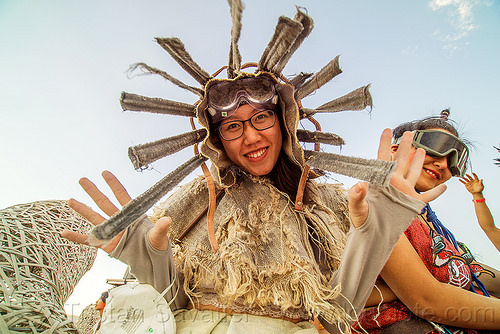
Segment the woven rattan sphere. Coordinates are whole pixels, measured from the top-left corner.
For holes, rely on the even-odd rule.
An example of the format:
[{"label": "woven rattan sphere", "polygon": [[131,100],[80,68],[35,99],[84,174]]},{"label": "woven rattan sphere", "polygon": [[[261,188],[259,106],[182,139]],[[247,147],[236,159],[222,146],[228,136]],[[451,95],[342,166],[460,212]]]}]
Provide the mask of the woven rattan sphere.
[{"label": "woven rattan sphere", "polygon": [[53,333],[78,333],[74,325],[68,318],[63,308],[65,302],[82,276],[89,270],[95,259],[97,253],[96,249],[70,242],[59,235],[64,230],[87,233],[92,225],[67,206],[66,201],[41,201],[31,203],[16,205],[0,211],[0,240],[1,244],[0,257],[0,332]]}]

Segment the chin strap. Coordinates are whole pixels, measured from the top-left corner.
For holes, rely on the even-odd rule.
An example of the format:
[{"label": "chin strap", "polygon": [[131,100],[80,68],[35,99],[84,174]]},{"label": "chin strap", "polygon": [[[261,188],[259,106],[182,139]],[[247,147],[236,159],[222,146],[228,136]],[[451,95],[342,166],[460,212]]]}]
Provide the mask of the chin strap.
[{"label": "chin strap", "polygon": [[303,197],[305,188],[309,173],[310,169],[310,166],[306,165],[305,166],[302,172],[297,191],[297,193],[295,201],[295,210],[300,211],[302,211],[303,207]]},{"label": "chin strap", "polygon": [[[209,193],[209,200],[207,216],[207,225],[208,235],[211,246],[214,253],[216,253],[218,249],[217,241],[215,236],[214,217],[216,207],[216,203],[217,199],[220,194],[216,195],[215,190],[215,185],[211,174],[205,162],[201,166],[205,178],[207,182],[207,186]],[[197,145],[194,145],[194,149],[195,155],[199,155],[199,150]],[[195,130],[195,125],[194,120],[192,117],[190,120],[192,128]]]},{"label": "chin strap", "polygon": [[[307,164],[305,164],[302,172],[297,191],[295,202],[295,211],[303,211],[303,197],[305,190],[306,183],[309,176],[310,168]],[[320,123],[311,116],[307,118],[315,125],[317,131],[321,131],[321,127]],[[320,150],[320,143],[316,141],[314,144],[314,150],[319,153]],[[298,103],[301,108],[300,100],[299,99]]]},{"label": "chin strap", "polygon": [[216,203],[217,197],[215,191],[215,187],[213,179],[208,168],[204,162],[201,166],[206,180],[209,193],[209,201],[207,217],[207,223],[208,235],[211,246],[214,253],[216,253],[218,249],[217,241],[215,236],[214,219],[214,215],[216,207]]}]

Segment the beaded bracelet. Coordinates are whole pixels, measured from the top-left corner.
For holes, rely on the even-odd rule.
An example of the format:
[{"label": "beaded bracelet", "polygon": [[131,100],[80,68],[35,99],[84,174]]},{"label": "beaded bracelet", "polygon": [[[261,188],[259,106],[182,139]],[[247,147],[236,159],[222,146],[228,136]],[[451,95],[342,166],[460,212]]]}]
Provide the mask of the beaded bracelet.
[{"label": "beaded bracelet", "polygon": [[480,203],[485,202],[485,198],[480,198],[482,199],[474,199],[472,200],[474,204],[475,203]]}]

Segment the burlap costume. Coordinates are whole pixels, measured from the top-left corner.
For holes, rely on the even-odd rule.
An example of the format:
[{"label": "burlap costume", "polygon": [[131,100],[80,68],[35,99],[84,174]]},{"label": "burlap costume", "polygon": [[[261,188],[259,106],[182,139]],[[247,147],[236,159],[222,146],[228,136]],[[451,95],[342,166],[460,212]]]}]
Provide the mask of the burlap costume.
[{"label": "burlap costume", "polygon": [[[228,309],[237,313],[299,320],[308,318],[314,313],[336,326],[352,321],[363,307],[378,274],[399,237],[422,207],[422,203],[407,197],[392,187],[385,189],[370,188],[368,196],[370,211],[367,222],[359,229],[351,228],[339,268],[339,259],[345,240],[345,201],[342,190],[333,185],[319,185],[317,203],[306,206],[303,213],[296,212],[292,202],[264,179],[243,175],[241,182],[229,188],[218,204],[216,213],[218,253],[212,252],[206,231],[206,214],[179,244],[164,252],[157,251],[149,243],[147,232],[154,225],[146,218],[139,219],[128,228],[119,245],[111,255],[129,264],[139,281],[151,284],[160,291],[169,285],[177,270],[179,282],[165,297],[173,301],[172,310],[186,309],[189,297],[194,302]],[[173,221],[169,236],[172,241],[202,210],[208,195],[204,179],[197,179],[191,183],[182,187],[160,206],[154,219],[163,215],[163,210],[167,210]],[[188,330],[198,323],[186,320]]]},{"label": "burlap costume", "polygon": [[[184,55],[185,62],[178,62],[204,86],[201,91],[185,85],[181,87],[200,93],[200,101],[196,106],[196,117],[204,129],[197,130],[193,138],[197,143],[202,137],[201,154],[212,162],[211,174],[183,186],[156,208],[153,221],[165,215],[173,218],[168,239],[176,244],[164,252],[154,250],[146,234],[154,224],[143,215],[128,227],[119,244],[111,255],[130,265],[132,272],[142,282],[151,284],[161,292],[174,280],[179,280],[165,296],[176,314],[178,333],[239,333],[294,332],[309,333],[317,330],[303,321],[293,329],[287,327],[295,321],[307,320],[314,314],[332,325],[327,328],[331,333],[346,330],[364,305],[378,274],[399,237],[419,212],[424,203],[408,197],[387,184],[395,164],[376,161],[364,161],[332,155],[326,157],[327,164],[315,159],[324,155],[305,155],[297,137],[299,120],[321,111],[360,110],[372,104],[367,86],[339,101],[332,101],[315,110],[303,108],[298,102],[339,73],[338,57],[308,81],[309,75],[287,82],[281,79],[280,74],[288,59],[312,28],[312,20],[300,10],[294,21],[281,17],[271,45],[288,44],[289,51],[277,51],[270,46],[266,49],[255,73],[242,73],[236,43],[239,33],[233,34],[227,79],[213,79]],[[380,186],[370,185],[367,198],[370,205],[368,219],[361,228],[349,228],[345,191],[339,186],[314,183],[309,179],[310,201],[297,210],[295,200],[277,189],[269,178],[250,175],[241,170],[228,158],[211,126],[207,106],[207,89],[221,80],[229,81],[252,76],[268,76],[275,82],[280,108],[278,115],[283,132],[282,152],[302,170],[309,164],[374,182]],[[94,231],[93,236],[114,235],[127,212],[135,219],[144,207],[146,196],[126,206],[118,219],[113,218]],[[213,247],[207,228],[206,206],[209,201],[210,179],[215,180],[216,190],[224,190],[216,203],[213,221],[217,248]],[[171,109],[174,103],[144,98],[136,98],[127,93],[122,96],[122,104],[143,110],[162,104]],[[192,305],[209,305],[228,311],[206,321],[186,310],[189,300]],[[183,47],[175,39],[163,39],[158,42],[177,60]],[[140,146],[132,150],[131,157],[137,167],[141,167]],[[234,28],[240,2],[230,1]],[[249,315],[243,328],[230,314]],[[189,114],[189,106],[176,104],[176,108]],[[289,40],[289,29],[296,29],[295,40]],[[154,74],[161,71],[148,67]],[[153,146],[166,146],[164,141]],[[194,220],[194,226],[185,233]],[[327,73],[326,80],[319,81]]]}]

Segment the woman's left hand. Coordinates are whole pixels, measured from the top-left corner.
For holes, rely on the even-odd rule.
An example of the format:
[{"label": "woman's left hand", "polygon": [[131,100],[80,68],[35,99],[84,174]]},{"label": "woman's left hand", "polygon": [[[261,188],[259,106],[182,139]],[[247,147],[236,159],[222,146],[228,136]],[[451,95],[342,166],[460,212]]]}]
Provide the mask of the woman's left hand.
[{"label": "woman's left hand", "polygon": [[[446,189],[446,185],[442,184],[425,192],[419,193],[415,190],[415,185],[422,171],[422,167],[425,156],[425,150],[420,148],[416,149],[412,146],[413,134],[410,132],[405,132],[395,153],[391,152],[392,132],[390,129],[385,129],[382,134],[378,152],[378,159],[388,161],[394,160],[398,163],[390,180],[390,184],[405,194],[411,197],[426,203],[431,201],[443,193]],[[366,182],[360,182],[349,190],[348,201],[350,216],[352,223],[355,227],[361,227],[366,220],[369,206],[365,198],[367,193],[368,185]]]},{"label": "woman's left hand", "polygon": [[472,173],[473,176],[466,174],[465,177],[459,179],[460,182],[465,185],[466,189],[473,195],[475,194],[479,194],[483,192],[484,188],[483,180],[478,178],[478,176],[474,173]]}]

